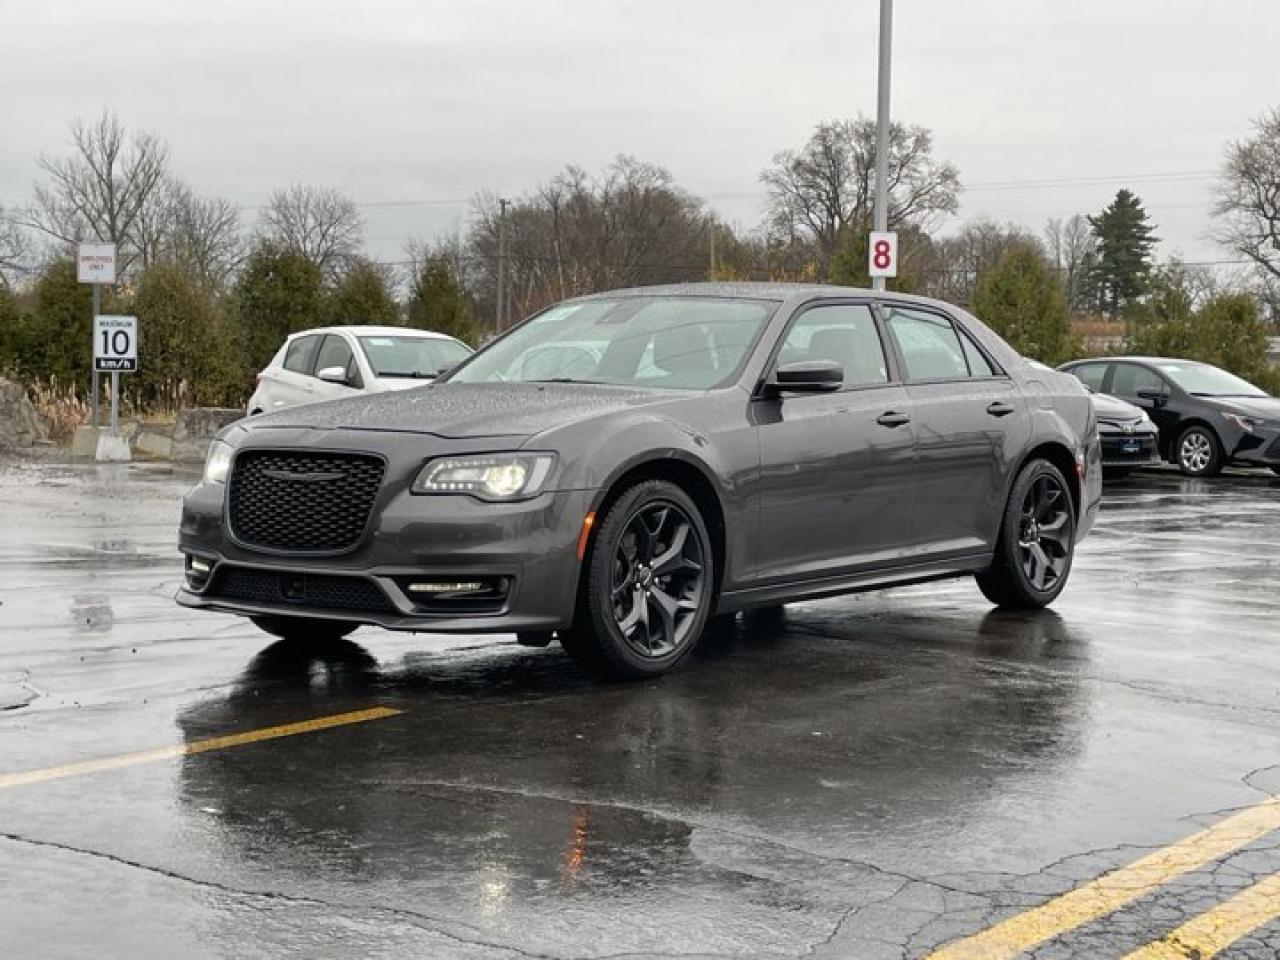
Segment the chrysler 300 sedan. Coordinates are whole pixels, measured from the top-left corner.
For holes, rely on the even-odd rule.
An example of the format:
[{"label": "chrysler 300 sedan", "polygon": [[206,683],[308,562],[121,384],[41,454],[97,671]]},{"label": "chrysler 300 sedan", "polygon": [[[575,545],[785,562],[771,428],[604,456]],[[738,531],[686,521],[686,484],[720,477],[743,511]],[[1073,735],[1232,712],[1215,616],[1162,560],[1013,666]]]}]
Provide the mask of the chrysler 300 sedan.
[{"label": "chrysler 300 sedan", "polygon": [[[187,568],[181,604],[246,615],[268,633],[302,640],[342,636],[362,624],[426,632],[514,632],[522,643],[541,646],[554,639],[589,669],[620,677],[654,676],[670,669],[691,652],[712,616],[895,584],[972,575],[988,600],[1004,607],[1040,607],[1054,600],[1068,582],[1075,546],[1095,521],[1102,481],[1095,416],[1087,393],[1076,379],[1025,360],[971,315],[933,300],[822,286],[728,284],[641,288],[583,297],[552,306],[522,323],[429,387],[265,414],[227,427],[211,446],[202,480],[185,499],[179,537]],[[571,344],[564,371],[521,361],[532,353],[554,358],[554,344]]]}]

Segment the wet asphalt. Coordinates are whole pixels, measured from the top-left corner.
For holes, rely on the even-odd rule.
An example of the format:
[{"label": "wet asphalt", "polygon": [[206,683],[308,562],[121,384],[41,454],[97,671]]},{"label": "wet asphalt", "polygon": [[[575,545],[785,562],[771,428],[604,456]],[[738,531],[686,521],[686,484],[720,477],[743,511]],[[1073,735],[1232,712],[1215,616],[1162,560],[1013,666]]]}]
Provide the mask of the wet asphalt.
[{"label": "wet asphalt", "polygon": [[[194,477],[161,465],[80,466],[3,462],[0,474],[0,775],[55,769],[56,778],[0,786],[0,957],[458,957],[463,958],[774,957],[905,958],[983,929],[1280,792],[1280,477],[1242,472],[1204,483],[1157,471],[1111,488],[1097,529],[1079,550],[1071,584],[1054,609],[1034,616],[993,613],[968,580],[790,606],[781,618],[751,618],[714,633],[685,668],[658,682],[616,686],[584,677],[557,648],[521,649],[509,637],[448,639],[362,629],[340,644],[310,648],[270,642],[244,620],[183,610],[171,602],[182,572],[174,547],[179,497]],[[1030,948],[1036,958],[1120,957],[1280,870],[1280,834],[1267,834],[1116,909]],[[61,767],[377,707],[401,712],[358,723],[95,770]],[[1280,956],[1280,923],[1266,921],[1219,955],[1229,958]]]}]

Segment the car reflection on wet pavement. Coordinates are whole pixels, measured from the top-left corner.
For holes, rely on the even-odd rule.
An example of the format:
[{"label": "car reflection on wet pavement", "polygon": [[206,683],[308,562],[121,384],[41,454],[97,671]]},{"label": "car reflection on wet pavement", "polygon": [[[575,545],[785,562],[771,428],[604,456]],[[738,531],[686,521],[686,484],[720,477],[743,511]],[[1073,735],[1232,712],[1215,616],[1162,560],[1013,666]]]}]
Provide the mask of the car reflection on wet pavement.
[{"label": "car reflection on wet pavement", "polygon": [[[1280,480],[1240,472],[1208,484],[1152,472],[1112,490],[1097,530],[1081,549],[1071,585],[1054,609],[1026,616],[994,612],[965,580],[789,607],[781,617],[754,616],[715,630],[686,667],[655,683],[606,684],[580,673],[556,647],[530,651],[506,637],[448,639],[361,630],[339,644],[266,644],[247,623],[183,611],[169,602],[181,573],[172,545],[176,498],[191,478],[156,467],[0,466],[5,536],[0,551],[0,809],[0,939],[13,956],[429,956],[433,957],[776,956],[880,957],[971,956],[1122,957],[1213,911],[1280,870],[1267,808],[1251,835],[1192,871],[1165,865],[1148,891],[1082,907],[1061,895],[1229,817],[1280,792],[1276,573],[1280,559]],[[1222,957],[1277,956],[1280,930],[1263,906]]]}]

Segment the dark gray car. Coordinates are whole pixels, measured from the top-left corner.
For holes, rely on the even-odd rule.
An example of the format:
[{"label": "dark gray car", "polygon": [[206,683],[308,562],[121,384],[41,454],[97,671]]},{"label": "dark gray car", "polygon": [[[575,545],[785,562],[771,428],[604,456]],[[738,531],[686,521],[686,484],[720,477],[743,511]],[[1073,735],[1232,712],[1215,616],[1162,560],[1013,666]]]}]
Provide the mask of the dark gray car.
[{"label": "dark gray car", "polygon": [[1191,477],[1214,476],[1229,464],[1269,467],[1280,474],[1280,400],[1241,378],[1207,363],[1171,358],[1121,357],[1068,362],[1059,369],[1074,375],[1095,391],[1111,394],[1144,409],[1159,429],[1160,455]]},{"label": "dark gray car", "polygon": [[[727,284],[633,289],[571,300],[538,314],[482,350],[442,381],[416,390],[303,407],[232,424],[211,447],[204,477],[184,501],[180,538],[188,577],[177,599],[187,606],[242,613],[270,633],[308,638],[341,636],[361,624],[431,632],[516,632],[523,643],[542,645],[555,637],[578,662],[605,673],[631,677],[661,674],[689,653],[712,615],[895,584],[974,574],[985,596],[1001,606],[1038,607],[1053,601],[1067,581],[1075,545],[1094,522],[1101,494],[1099,447],[1091,400],[1076,379],[1030,363],[965,312],[935,301],[826,286]],[[539,362],[537,380],[524,379],[522,357],[556,343],[587,345],[595,367],[562,375]]]}]

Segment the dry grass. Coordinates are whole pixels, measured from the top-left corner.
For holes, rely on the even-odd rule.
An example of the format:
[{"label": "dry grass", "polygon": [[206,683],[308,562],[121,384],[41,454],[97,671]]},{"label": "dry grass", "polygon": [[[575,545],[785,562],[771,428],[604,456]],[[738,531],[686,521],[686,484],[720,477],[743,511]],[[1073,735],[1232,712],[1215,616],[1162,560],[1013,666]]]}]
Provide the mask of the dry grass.
[{"label": "dry grass", "polygon": [[51,440],[62,442],[70,439],[77,427],[87,423],[91,412],[90,404],[77,396],[73,386],[59,386],[55,377],[48,382],[37,381],[29,386],[29,394],[35,408],[49,428]]}]

